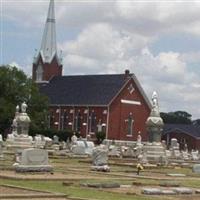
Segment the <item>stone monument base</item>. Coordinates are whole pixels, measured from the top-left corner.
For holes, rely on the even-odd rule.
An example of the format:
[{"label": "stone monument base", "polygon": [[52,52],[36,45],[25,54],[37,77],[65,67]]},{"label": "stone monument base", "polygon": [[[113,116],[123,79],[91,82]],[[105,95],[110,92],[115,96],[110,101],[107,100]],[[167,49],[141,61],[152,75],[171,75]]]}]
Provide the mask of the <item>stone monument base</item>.
[{"label": "stone monument base", "polygon": [[108,172],[110,171],[110,167],[107,165],[103,165],[101,166],[91,166],[91,170],[93,171],[97,171]]},{"label": "stone monument base", "polygon": [[16,137],[14,137],[13,141],[7,141],[7,146],[6,144],[7,149],[12,151],[21,150],[29,148],[32,148],[33,147],[32,140],[32,139],[27,136],[20,135]]},{"label": "stone monument base", "polygon": [[33,166],[29,165],[18,165],[18,164],[13,167],[15,167],[15,171],[18,172],[22,173],[29,172],[51,172],[53,171],[53,167],[50,165],[42,166],[44,165],[36,165],[38,166],[31,165]]},{"label": "stone monument base", "polygon": [[143,154],[145,154],[145,159],[149,162],[147,163],[156,164],[161,164],[166,165],[167,163],[167,157],[165,152],[165,148],[163,147],[161,143],[157,143],[153,142],[155,143],[147,143],[147,145],[143,146]]}]

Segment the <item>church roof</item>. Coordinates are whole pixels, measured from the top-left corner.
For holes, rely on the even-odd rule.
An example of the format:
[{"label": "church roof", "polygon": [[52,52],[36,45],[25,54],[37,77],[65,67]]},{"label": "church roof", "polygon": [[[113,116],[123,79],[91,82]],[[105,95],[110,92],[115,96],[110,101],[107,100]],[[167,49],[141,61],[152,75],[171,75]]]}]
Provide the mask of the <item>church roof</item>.
[{"label": "church roof", "polygon": [[178,133],[183,133],[193,137],[196,138],[200,139],[200,127],[192,124],[165,124],[163,132],[163,135],[173,132]]},{"label": "church roof", "polygon": [[[40,84],[40,91],[49,97],[50,103],[52,105],[78,105],[76,106],[84,105],[107,106],[119,92],[128,80],[125,78],[125,74],[108,74],[104,75],[89,75],[67,76],[57,76],[50,80],[50,82],[45,84]],[[141,86],[137,88],[142,91],[142,96],[143,94],[149,106],[149,102],[142,89]],[[132,74],[130,74],[132,78],[136,77]],[[140,83],[136,83],[136,85],[138,84]]]}]

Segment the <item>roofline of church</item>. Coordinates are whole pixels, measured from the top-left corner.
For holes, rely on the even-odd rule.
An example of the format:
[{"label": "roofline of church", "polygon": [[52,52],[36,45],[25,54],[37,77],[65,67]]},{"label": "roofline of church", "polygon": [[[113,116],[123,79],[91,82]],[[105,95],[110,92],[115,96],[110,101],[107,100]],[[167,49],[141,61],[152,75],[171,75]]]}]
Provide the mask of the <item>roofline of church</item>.
[{"label": "roofline of church", "polygon": [[195,136],[186,131],[182,130],[184,129],[179,128],[176,128],[163,132],[162,136],[163,134],[163,136],[173,132],[180,131],[182,133],[194,138],[200,140],[200,136],[198,137],[199,136]]},{"label": "roofline of church", "polygon": [[104,104],[106,105],[102,104],[98,105],[99,104],[48,104],[53,107],[53,106],[58,107],[109,107],[109,104]]},{"label": "roofline of church", "polygon": [[112,99],[109,104],[109,107],[112,103],[121,92],[126,86],[128,82],[132,79],[133,79],[133,80],[138,88],[138,89],[143,97],[149,108],[150,110],[152,107],[152,106],[149,100],[144,91],[135,75],[136,74],[129,74],[131,75],[127,80],[122,87]]}]

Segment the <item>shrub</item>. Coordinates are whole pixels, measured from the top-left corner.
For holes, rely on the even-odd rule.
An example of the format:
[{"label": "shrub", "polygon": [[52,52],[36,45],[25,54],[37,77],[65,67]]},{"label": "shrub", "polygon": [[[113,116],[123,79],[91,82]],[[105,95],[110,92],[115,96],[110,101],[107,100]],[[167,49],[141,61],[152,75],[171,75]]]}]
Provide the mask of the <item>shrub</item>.
[{"label": "shrub", "polygon": [[101,144],[105,138],[106,136],[105,132],[101,131],[103,132],[96,132],[95,135],[97,140],[97,144]]},{"label": "shrub", "polygon": [[70,140],[73,134],[74,133],[70,130],[63,130],[47,129],[36,129],[30,128],[29,133],[29,135],[34,136],[38,134],[43,135],[52,139],[53,139],[53,136],[56,135],[58,136],[60,141],[67,141],[69,137]]}]

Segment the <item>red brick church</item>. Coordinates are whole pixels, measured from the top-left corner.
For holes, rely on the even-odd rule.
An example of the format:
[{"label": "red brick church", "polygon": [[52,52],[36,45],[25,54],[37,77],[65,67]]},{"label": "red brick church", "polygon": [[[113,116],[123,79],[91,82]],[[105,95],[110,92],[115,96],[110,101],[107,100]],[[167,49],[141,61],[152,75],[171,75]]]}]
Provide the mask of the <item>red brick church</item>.
[{"label": "red brick church", "polygon": [[57,51],[56,38],[55,15],[54,10],[54,1],[50,0],[48,15],[43,35],[41,47],[38,55],[34,58],[32,76],[33,80],[38,83],[41,92],[49,97],[50,104],[49,113],[49,127],[58,129],[59,130],[70,129],[80,133],[82,137],[86,137],[88,134],[92,135],[98,131],[105,131],[107,139],[136,140],[138,133],[141,133],[143,140],[147,140],[147,137],[145,125],[146,120],[150,113],[151,105],[140,84],[135,75],[127,70],[122,74],[83,75],[69,76],[62,76],[62,60],[58,55]]}]

